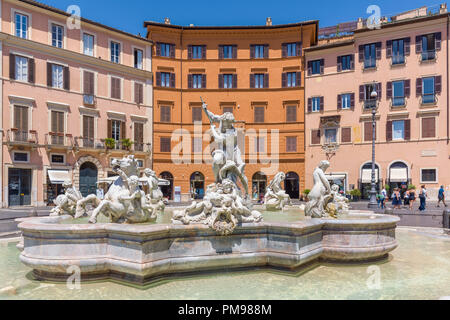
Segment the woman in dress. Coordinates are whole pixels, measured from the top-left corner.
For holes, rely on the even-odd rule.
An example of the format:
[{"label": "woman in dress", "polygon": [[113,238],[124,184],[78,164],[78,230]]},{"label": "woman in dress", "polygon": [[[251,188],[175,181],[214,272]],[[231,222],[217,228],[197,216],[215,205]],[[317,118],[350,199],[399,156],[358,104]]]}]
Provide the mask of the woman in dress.
[{"label": "woman in dress", "polygon": [[415,201],[416,197],[415,190],[413,189],[412,188],[409,192],[409,209],[411,210],[413,209],[413,205]]},{"label": "woman in dress", "polygon": [[392,204],[395,210],[396,209],[400,209],[401,201],[400,193],[398,188],[397,188],[395,189],[394,190],[393,196],[393,200]]}]

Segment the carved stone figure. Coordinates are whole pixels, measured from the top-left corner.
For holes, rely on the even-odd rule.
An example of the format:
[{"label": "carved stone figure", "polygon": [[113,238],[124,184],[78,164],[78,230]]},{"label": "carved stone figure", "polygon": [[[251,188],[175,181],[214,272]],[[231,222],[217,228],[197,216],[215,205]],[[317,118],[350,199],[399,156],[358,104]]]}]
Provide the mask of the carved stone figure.
[{"label": "carved stone figure", "polygon": [[325,197],[331,195],[331,189],[330,184],[325,175],[325,171],[330,165],[328,161],[325,160],[320,162],[319,166],[314,169],[313,176],[314,186],[308,195],[309,201],[306,205],[305,211],[305,215],[314,218],[320,218],[325,217],[326,214],[324,209],[325,205]]},{"label": "carved stone figure", "polygon": [[60,195],[52,202],[57,206],[50,211],[50,216],[54,216],[65,215],[65,214],[73,216],[75,215],[76,211],[77,202],[82,199],[82,195],[73,185],[72,181],[63,181],[64,194]]},{"label": "carved stone figure", "polygon": [[264,198],[264,202],[266,209],[272,211],[277,210],[281,210],[287,205],[291,205],[291,200],[289,195],[282,189],[281,184],[285,179],[286,177],[283,172],[278,172],[275,176],[273,180],[271,181],[266,189],[266,192]]},{"label": "carved stone figure", "polygon": [[349,214],[349,201],[346,197],[342,196],[339,192],[339,186],[334,184],[331,188],[331,192],[330,196],[327,196],[325,200],[326,204],[325,206],[325,210],[328,216],[334,218],[338,218],[342,215]]},{"label": "carved stone figure", "polygon": [[148,185],[147,201],[150,202],[157,212],[164,212],[165,206],[163,195],[162,191],[160,190],[159,186],[164,185],[170,185],[170,182],[164,179],[157,178],[155,171],[147,168],[144,171],[144,175],[141,179],[142,182]]},{"label": "carved stone figure", "polygon": [[[213,159],[212,164],[215,179],[215,183],[208,186],[203,201],[198,203],[194,202],[184,210],[175,211],[172,219],[173,223],[181,223],[185,224],[200,223],[206,224],[223,236],[232,233],[238,223],[243,223],[258,222],[262,221],[262,215],[257,211],[252,211],[248,191],[248,181],[244,172],[245,164],[242,160],[241,156],[241,152],[237,143],[237,132],[234,126],[235,120],[232,113],[226,113],[220,117],[207,110],[207,105],[203,102],[203,109],[211,123],[211,130],[214,141],[217,146],[216,150],[212,154]],[[244,192],[243,194],[237,182],[241,183]],[[214,125],[215,121],[219,123],[219,129]]]}]

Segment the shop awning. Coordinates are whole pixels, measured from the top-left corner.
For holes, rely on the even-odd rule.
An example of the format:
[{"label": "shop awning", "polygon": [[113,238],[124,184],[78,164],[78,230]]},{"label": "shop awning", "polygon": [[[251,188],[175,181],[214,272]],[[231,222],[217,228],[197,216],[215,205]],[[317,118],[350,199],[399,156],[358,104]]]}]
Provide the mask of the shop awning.
[{"label": "shop awning", "polygon": [[345,180],[346,176],[347,175],[341,174],[327,174],[326,176],[327,180],[331,181],[340,180]]},{"label": "shop awning", "polygon": [[66,181],[70,181],[72,180],[68,170],[47,170],[49,179],[52,184],[61,184]]},{"label": "shop awning", "polygon": [[408,180],[407,168],[391,168],[390,170],[390,174],[389,178],[390,182],[407,182]]},{"label": "shop awning", "polygon": [[[362,171],[362,175],[361,180],[362,178],[362,183],[371,183],[372,179],[372,170],[370,169],[363,169]],[[378,182],[379,178],[379,176],[378,169],[375,169],[375,181]]]}]

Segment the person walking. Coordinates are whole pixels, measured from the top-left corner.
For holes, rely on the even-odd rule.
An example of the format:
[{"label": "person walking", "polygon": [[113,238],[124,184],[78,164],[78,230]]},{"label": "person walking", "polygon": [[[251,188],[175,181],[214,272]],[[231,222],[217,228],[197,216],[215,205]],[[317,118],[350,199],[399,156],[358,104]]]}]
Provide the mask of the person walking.
[{"label": "person walking", "polygon": [[443,203],[446,208],[447,206],[445,202],[445,193],[444,186],[441,186],[438,192],[438,200],[437,207],[441,207],[439,205],[441,201]]},{"label": "person walking", "polygon": [[421,189],[419,196],[420,200],[420,205],[419,210],[422,211],[426,210],[426,205],[427,191],[425,185],[423,185],[422,184]]},{"label": "person walking", "polygon": [[381,203],[381,209],[384,209],[385,208],[385,204],[387,197],[387,192],[385,188],[383,188],[383,190],[381,192],[380,205]]},{"label": "person walking", "polygon": [[413,205],[415,201],[416,197],[414,188],[413,190],[412,188],[409,192],[409,209],[411,210],[413,209]]},{"label": "person walking", "polygon": [[394,189],[393,197],[393,201],[392,204],[395,210],[396,209],[400,209],[401,203],[401,199],[400,192],[398,188]]},{"label": "person walking", "polygon": [[407,190],[404,195],[403,203],[404,207],[410,206],[409,205],[409,200],[410,192],[411,191]]}]

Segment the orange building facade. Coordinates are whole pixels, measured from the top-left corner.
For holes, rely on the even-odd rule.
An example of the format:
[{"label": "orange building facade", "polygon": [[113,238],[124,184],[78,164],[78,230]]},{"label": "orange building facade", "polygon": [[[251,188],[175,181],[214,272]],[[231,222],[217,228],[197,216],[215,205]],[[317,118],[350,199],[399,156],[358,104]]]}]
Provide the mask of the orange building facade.
[{"label": "orange building facade", "polygon": [[210,125],[208,118],[202,109],[201,96],[208,105],[208,109],[216,115],[231,111],[236,119],[240,134],[239,144],[246,163],[245,171],[249,182],[249,188],[254,200],[261,197],[267,184],[279,170],[287,173],[286,189],[292,198],[298,198],[305,185],[304,108],[304,72],[303,49],[316,44],[318,23],[314,21],[285,25],[272,26],[269,20],[266,26],[246,27],[184,27],[172,25],[167,20],[164,24],[149,22],[144,24],[148,31],[147,38],[154,42],[152,58],[153,86],[153,169],[162,177],[171,180],[171,186],[163,189],[163,193],[171,199],[187,201],[193,198],[201,198],[207,186],[214,182],[210,159],[212,148],[208,132]]}]

